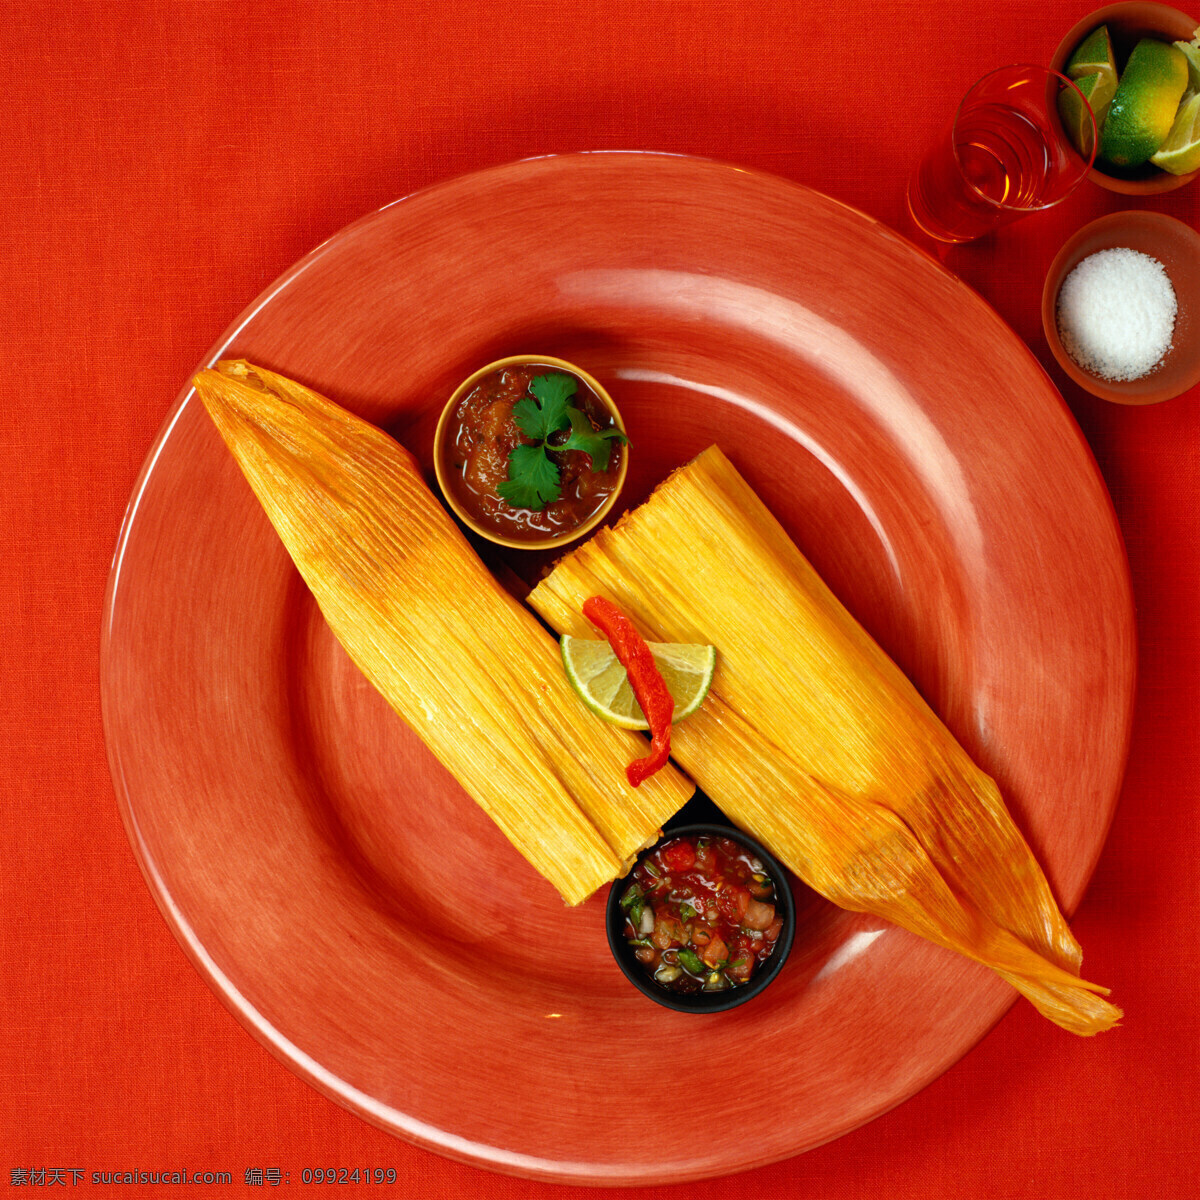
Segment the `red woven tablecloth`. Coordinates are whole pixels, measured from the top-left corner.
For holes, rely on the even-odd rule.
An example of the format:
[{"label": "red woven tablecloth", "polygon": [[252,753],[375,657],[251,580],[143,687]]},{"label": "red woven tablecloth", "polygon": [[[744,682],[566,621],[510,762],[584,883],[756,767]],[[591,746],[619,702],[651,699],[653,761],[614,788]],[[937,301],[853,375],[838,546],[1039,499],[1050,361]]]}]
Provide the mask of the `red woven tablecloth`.
[{"label": "red woven tablecloth", "polygon": [[[175,0],[171,5],[77,0],[61,7],[8,3],[0,30],[3,233],[0,580],[4,643],[0,676],[0,1191],[15,1185],[93,1187],[92,1171],[230,1171],[234,1193],[289,1172],[294,1192],[303,1168],[364,1164],[396,1169],[395,1195],[549,1198],[572,1190],[458,1166],[379,1132],[300,1082],[245,1033],[191,966],[162,919],[127,844],[108,771],[99,706],[98,645],[104,587],[123,511],[141,463],[180,386],[233,317],[288,265],[349,221],[430,182],[519,157],[590,148],[657,149],[742,162],[815,187],[905,232],[902,185],[910,164],[974,78],[1005,61],[1045,61],[1086,5],[1005,0],[986,6],[869,0],[849,10],[777,0],[617,0],[601,9],[577,0],[480,3]],[[1200,390],[1148,409],[1113,407],[1079,392],[1051,362],[1037,311],[1044,270],[1068,233],[1102,212],[1139,205],[1198,221],[1200,185],[1141,203],[1087,185],[1061,206],[943,258],[999,311],[1049,369],[1090,442],[1112,494],[1130,557],[1139,623],[1140,680],[1131,757],[1114,827],[1075,923],[1091,978],[1108,983],[1128,1016],[1123,1029],[1091,1040],[1073,1038],[1018,1004],[980,1045],[933,1085],[873,1124],[799,1158],[733,1179],[689,1186],[692,1196],[1065,1198],[1185,1197],[1200,1194],[1200,1059],[1193,946],[1200,921]]]}]

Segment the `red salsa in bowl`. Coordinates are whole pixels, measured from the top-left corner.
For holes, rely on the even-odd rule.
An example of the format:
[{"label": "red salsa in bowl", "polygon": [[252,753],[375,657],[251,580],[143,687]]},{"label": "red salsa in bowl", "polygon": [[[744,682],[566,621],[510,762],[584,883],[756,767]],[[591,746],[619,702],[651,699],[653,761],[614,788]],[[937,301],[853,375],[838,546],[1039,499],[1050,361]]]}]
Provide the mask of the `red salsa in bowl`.
[{"label": "red salsa in bowl", "polygon": [[494,363],[475,372],[456,390],[444,410],[435,435],[434,459],[436,476],[448,505],[469,528],[500,545],[528,549],[553,547],[575,539],[598,524],[614,504],[626,475],[628,454],[623,424],[614,403],[600,384],[587,373],[562,360],[544,356],[519,356]]},{"label": "red salsa in bowl", "polygon": [[690,826],[672,831],[640,857],[629,875],[613,884],[609,899],[609,940],[622,971],[647,995],[670,1008],[712,1012],[735,1006],[761,991],[778,971],[789,950],[794,932],[794,905],[784,869],[763,847],[734,829],[718,826]]}]

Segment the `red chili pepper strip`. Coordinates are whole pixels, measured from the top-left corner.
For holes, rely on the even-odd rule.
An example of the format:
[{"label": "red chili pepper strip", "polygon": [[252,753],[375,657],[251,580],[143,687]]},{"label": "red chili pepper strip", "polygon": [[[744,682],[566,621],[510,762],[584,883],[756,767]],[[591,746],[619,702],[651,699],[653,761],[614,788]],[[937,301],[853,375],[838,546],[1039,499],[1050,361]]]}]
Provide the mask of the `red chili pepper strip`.
[{"label": "red chili pepper strip", "polygon": [[661,675],[646,642],[630,620],[617,606],[602,597],[590,597],[583,605],[583,614],[607,639],[617,658],[625,669],[636,699],[648,722],[651,734],[651,752],[647,757],[633,761],[625,769],[631,786],[636,787],[664,766],[669,759],[671,722],[674,708],[674,700]]}]

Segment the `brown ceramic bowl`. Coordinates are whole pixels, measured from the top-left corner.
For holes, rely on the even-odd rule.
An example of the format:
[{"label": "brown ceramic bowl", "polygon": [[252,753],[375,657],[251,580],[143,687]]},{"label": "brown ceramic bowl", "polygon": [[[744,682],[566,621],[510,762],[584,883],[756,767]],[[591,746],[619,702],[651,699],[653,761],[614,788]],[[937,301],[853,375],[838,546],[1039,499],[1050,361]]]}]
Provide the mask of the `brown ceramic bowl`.
[{"label": "brown ceramic bowl", "polygon": [[599,508],[580,523],[558,534],[539,537],[510,538],[481,522],[464,507],[452,484],[445,442],[451,419],[461,399],[485,377],[504,368],[529,365],[545,366],[574,376],[586,386],[611,415],[615,427],[624,433],[625,427],[619,410],[605,388],[591,375],[574,364],[559,358],[537,354],[510,356],[490,363],[476,370],[456,388],[441,413],[434,436],[434,470],[440,490],[447,504],[462,523],[480,536],[498,545],[517,550],[547,550],[563,546],[585,535],[602,522],[616,504],[625,483],[629,461],[629,445],[623,445],[615,486]]},{"label": "brown ceramic bowl", "polygon": [[[1200,383],[1200,234],[1183,222],[1165,214],[1135,210],[1108,214],[1085,226],[1064,244],[1048,270],[1042,296],[1042,325],[1052,353],[1065,372],[1084,389],[1100,398],[1128,405],[1153,404],[1176,396]],[[1108,381],[1082,368],[1070,356],[1058,335],[1057,298],[1064,280],[1079,263],[1095,252],[1121,246],[1147,254],[1161,262],[1172,282],[1178,305],[1171,347],[1159,365],[1140,379],[1123,382]]]},{"label": "brown ceramic bowl", "polygon": [[[1167,42],[1192,40],[1200,21],[1162,3],[1115,3],[1094,11],[1077,22],[1061,41],[1049,65],[1054,70],[1065,74],[1067,61],[1078,45],[1096,28],[1107,24],[1118,70],[1122,70],[1134,46],[1143,37],[1156,37]],[[1178,176],[1163,171],[1148,163],[1124,173],[1097,160],[1089,173],[1089,178],[1098,185],[1112,191],[1129,195],[1150,195],[1174,190],[1192,181],[1200,171]],[[1067,138],[1056,109],[1051,109],[1051,118],[1060,137]]]}]

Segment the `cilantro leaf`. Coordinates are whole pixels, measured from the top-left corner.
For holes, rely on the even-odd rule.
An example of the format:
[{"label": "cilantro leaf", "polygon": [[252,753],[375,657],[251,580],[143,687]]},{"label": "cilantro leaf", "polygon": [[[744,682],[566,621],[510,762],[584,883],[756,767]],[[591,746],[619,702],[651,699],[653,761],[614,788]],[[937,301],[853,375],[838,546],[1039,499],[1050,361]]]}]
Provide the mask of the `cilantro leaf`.
[{"label": "cilantro leaf", "polygon": [[549,458],[543,446],[517,445],[510,454],[508,479],[497,485],[497,492],[504,501],[513,507],[540,510],[547,504],[557,500],[561,494],[558,468]]},{"label": "cilantro leaf", "polygon": [[588,454],[594,470],[602,472],[608,468],[610,450],[614,441],[626,442],[628,437],[615,428],[596,432],[587,417],[576,408],[572,407],[568,409],[571,433],[565,442],[555,445],[555,450],[578,450]]},{"label": "cilantro leaf", "polygon": [[[513,508],[525,508],[538,511],[561,497],[560,470],[549,451],[578,450],[588,454],[593,470],[602,472],[608,469],[613,441],[627,442],[625,435],[614,428],[597,433],[586,415],[569,402],[579,389],[576,379],[562,372],[535,376],[528,385],[528,394],[514,404],[512,413],[515,424],[534,444],[520,444],[510,451],[508,478],[496,487],[500,498]],[[555,436],[567,432],[565,440]]]},{"label": "cilantro leaf", "polygon": [[569,376],[561,374],[548,374],[535,377],[531,380],[528,391],[533,395],[525,397],[514,405],[513,416],[518,427],[528,436],[538,441],[543,441],[553,433],[566,428],[571,424],[570,412],[576,411],[567,402],[577,392],[577,382]]}]

